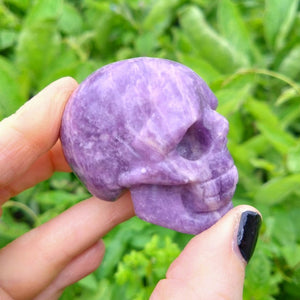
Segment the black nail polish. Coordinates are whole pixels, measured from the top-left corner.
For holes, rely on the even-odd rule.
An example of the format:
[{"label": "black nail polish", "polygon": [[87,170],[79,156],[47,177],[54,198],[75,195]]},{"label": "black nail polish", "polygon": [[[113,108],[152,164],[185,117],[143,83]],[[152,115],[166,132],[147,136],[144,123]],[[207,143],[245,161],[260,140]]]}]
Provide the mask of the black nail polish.
[{"label": "black nail polish", "polygon": [[241,214],[241,216],[237,237],[237,243],[240,251],[243,257],[247,263],[248,263],[254,251],[256,244],[260,227],[261,225],[261,218],[259,214],[255,212],[251,211],[246,211]]}]

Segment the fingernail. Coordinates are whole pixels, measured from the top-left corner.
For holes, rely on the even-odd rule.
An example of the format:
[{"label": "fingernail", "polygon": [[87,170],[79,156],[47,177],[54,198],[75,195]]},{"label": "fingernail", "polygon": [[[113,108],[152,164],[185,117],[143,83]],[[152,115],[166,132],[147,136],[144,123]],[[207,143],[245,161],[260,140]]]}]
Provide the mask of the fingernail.
[{"label": "fingernail", "polygon": [[241,214],[241,216],[237,237],[237,242],[240,252],[247,263],[248,263],[253,254],[256,244],[260,227],[262,221],[260,216],[258,213],[251,211],[246,211]]}]

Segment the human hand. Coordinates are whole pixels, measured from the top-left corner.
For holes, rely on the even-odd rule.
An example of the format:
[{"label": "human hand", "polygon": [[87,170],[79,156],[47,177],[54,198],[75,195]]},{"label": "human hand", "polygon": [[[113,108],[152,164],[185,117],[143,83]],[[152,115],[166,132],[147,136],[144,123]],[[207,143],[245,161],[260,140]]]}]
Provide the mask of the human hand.
[{"label": "human hand", "polygon": [[[129,194],[125,194],[122,198],[113,203],[99,200],[94,197],[79,203],[52,220],[27,233],[0,250],[0,300],[15,299],[58,299],[64,288],[86,276],[98,267],[103,257],[105,249],[101,238],[116,225],[134,215],[133,207]],[[65,105],[72,91],[77,87],[77,83],[72,78],[63,78],[51,84],[29,101],[15,114],[4,120],[0,124],[0,206],[11,197],[32,186],[50,177],[54,171],[61,171],[70,172],[71,170],[64,158],[60,142],[58,138],[62,115]]]},{"label": "human hand", "polygon": [[[17,239],[0,251],[0,299],[48,299],[58,299],[64,288],[86,276],[98,267],[104,255],[104,244],[100,239],[113,227],[135,215],[130,197],[128,193],[115,202],[100,201],[94,197],[79,203],[57,217]],[[11,197],[43,180],[49,178],[54,171],[71,171],[64,158],[58,137],[63,109],[70,95],[77,85],[71,78],[64,78],[53,83],[27,103],[14,115],[4,120],[0,124],[0,193],[0,205]],[[153,293],[151,299],[242,299],[242,293],[246,260],[242,256],[237,245],[237,238],[239,219],[243,211],[255,211],[253,207],[239,206],[231,211],[211,228],[192,239],[180,255],[169,268],[166,279],[160,281]],[[248,259],[254,249],[257,230],[250,224],[253,234],[252,242],[240,249],[245,250],[244,256]],[[259,217],[251,218],[258,224]]]},{"label": "human hand", "polygon": [[213,226],[195,237],[191,240],[179,256],[171,265],[167,271],[166,278],[160,281],[152,294],[150,300],[179,300],[183,299],[196,300],[243,300],[243,289],[245,272],[245,268],[254,251],[261,221],[261,217],[257,210],[250,206],[242,205],[236,207],[230,211]]}]

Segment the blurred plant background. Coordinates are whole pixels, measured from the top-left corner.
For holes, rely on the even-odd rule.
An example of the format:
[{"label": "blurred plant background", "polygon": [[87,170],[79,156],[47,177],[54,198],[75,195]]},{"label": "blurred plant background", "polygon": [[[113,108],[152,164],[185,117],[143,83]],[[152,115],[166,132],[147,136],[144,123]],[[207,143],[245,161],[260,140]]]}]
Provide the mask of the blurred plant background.
[{"label": "blurred plant background", "polygon": [[[300,299],[300,74],[300,6],[298,0],[101,0],[0,0],[0,119],[10,115],[27,100],[52,81],[63,76],[72,76],[80,82],[92,72],[107,63],[136,56],[151,56],[167,58],[186,64],[206,80],[219,99],[218,111],[229,120],[230,128],[228,145],[239,171],[240,180],[233,200],[235,204],[252,204],[262,211],[264,220],[256,251],[247,269],[243,299],[261,300],[278,299]],[[70,287],[64,293],[61,299],[148,299],[157,281],[163,277],[168,266],[191,237],[134,218],[117,227],[104,238],[107,248],[102,266],[91,275]],[[5,204],[0,222],[0,246],[4,246],[23,233],[55,216],[82,199],[90,196],[72,174],[57,173],[50,179],[18,195]]]}]

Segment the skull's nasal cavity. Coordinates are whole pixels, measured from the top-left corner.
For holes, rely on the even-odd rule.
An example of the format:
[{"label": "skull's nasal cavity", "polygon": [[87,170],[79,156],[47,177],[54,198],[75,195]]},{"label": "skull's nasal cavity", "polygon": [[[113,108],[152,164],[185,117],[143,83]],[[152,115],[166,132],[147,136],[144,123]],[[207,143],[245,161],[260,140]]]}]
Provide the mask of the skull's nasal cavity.
[{"label": "skull's nasal cavity", "polygon": [[207,152],[210,147],[211,143],[211,137],[209,132],[202,124],[198,123],[194,123],[186,132],[178,145],[176,149],[179,155],[188,160],[198,160]]}]

